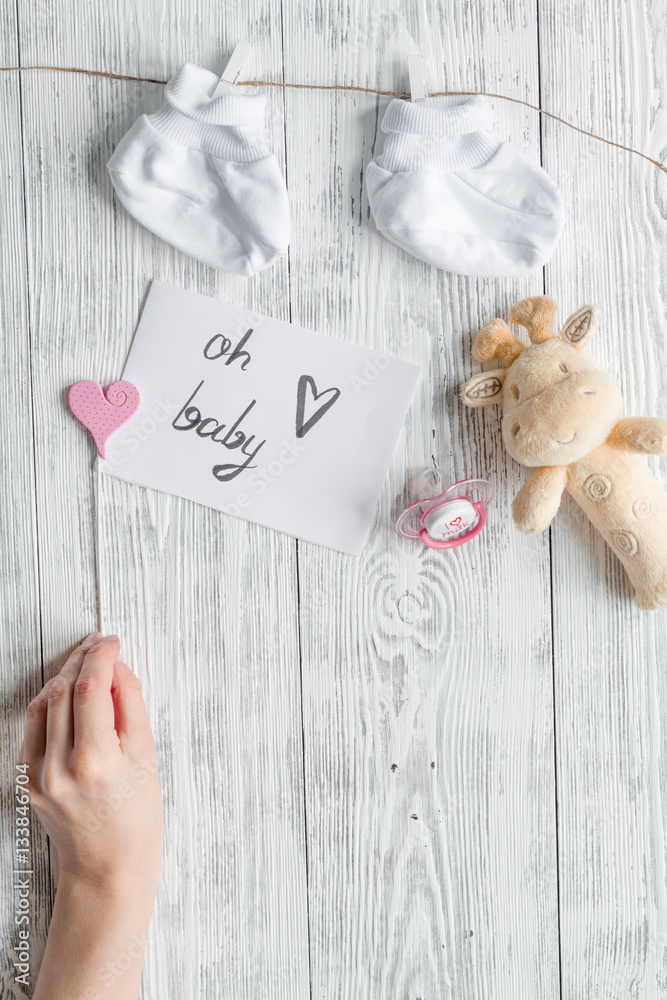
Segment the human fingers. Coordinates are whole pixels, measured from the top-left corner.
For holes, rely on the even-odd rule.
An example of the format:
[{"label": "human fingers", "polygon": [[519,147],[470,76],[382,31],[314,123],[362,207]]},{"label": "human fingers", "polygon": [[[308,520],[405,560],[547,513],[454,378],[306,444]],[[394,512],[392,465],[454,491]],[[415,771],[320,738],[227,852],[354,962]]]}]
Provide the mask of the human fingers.
[{"label": "human fingers", "polygon": [[26,763],[33,766],[44,756],[46,745],[47,700],[43,693],[46,687],[27,705],[23,738],[19,752],[18,763]]},{"label": "human fingers", "polygon": [[[44,755],[56,760],[62,759],[73,747],[73,714],[72,697],[73,689],[88,652],[100,639],[100,633],[95,632],[87,636],[68,658],[59,673],[47,683],[38,697],[38,701],[44,700],[46,704],[46,718]],[[41,711],[41,703],[31,713],[36,719],[36,729]]]},{"label": "human fingers", "polygon": [[61,676],[72,682],[76,681],[83,664],[86,653],[101,640],[102,636],[100,632],[95,632],[88,635],[72,652],[61,669],[59,676]]},{"label": "human fingers", "polygon": [[103,747],[114,734],[114,708],[111,692],[114,668],[119,650],[119,640],[117,635],[110,635],[100,640],[87,651],[79,674],[74,686],[73,699],[74,731],[74,744],[77,749]]},{"label": "human fingers", "polygon": [[115,725],[124,750],[128,745],[133,745],[140,749],[152,748],[154,743],[148,715],[139,680],[130,667],[121,661],[117,661],[114,666],[112,690],[115,712]]}]

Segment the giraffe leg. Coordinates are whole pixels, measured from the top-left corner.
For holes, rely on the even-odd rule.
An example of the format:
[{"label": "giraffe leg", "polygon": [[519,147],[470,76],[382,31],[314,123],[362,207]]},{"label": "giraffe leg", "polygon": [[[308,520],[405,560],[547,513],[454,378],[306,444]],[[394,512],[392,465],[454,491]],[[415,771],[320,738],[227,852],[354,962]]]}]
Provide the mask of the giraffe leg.
[{"label": "giraffe leg", "polygon": [[549,526],[559,507],[566,480],[566,467],[555,466],[551,467],[546,466],[535,470],[530,478],[517,493],[512,505],[513,518],[520,531],[527,533],[533,533],[545,530]]},{"label": "giraffe leg", "polygon": [[607,440],[607,444],[622,450],[647,454],[662,455],[667,454],[667,420],[661,418],[639,417],[628,417],[620,420],[615,426]]}]

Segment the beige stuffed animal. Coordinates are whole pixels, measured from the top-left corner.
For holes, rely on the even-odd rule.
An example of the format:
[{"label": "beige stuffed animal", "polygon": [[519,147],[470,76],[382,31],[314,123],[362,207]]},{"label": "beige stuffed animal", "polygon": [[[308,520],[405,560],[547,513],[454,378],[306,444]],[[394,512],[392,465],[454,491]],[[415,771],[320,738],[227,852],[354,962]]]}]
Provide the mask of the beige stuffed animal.
[{"label": "beige stuffed animal", "polygon": [[519,463],[536,469],[514,499],[512,509],[517,528],[528,533],[546,530],[557,511],[564,488],[571,494],[623,563],[634,586],[639,607],[649,609],[667,608],[667,497],[639,454],[667,455],[667,419],[623,416],[621,392],[609,374],[602,370],[585,349],[599,325],[599,307],[586,305],[568,319],[557,337],[553,335],[553,322],[558,305],[546,295],[521,301],[510,312],[511,321],[526,327],[532,345],[527,347],[515,337],[503,319],[494,319],[477,334],[471,354],[480,363],[498,359],[508,367],[479,373],[462,386],[463,401],[471,407],[502,403],[502,434],[507,451]]}]

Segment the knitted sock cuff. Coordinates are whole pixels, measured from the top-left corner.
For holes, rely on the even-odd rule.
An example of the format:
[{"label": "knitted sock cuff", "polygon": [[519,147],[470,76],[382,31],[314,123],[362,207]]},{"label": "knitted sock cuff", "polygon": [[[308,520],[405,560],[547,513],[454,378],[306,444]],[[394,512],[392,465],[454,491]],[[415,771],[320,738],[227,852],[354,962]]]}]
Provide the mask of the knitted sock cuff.
[{"label": "knitted sock cuff", "polygon": [[428,98],[425,102],[414,102],[398,99],[391,100],[382,123],[382,129],[387,135],[383,152],[377,161],[380,166],[394,173],[412,170],[455,170],[485,163],[496,150],[500,144],[485,133],[492,120],[485,100],[481,95],[463,96],[457,95]]},{"label": "knitted sock cuff", "polygon": [[168,83],[165,90],[165,103],[159,111],[146,116],[152,127],[162,135],[177,144],[202,151],[222,159],[238,162],[249,162],[271,155],[264,131],[266,99],[263,95],[242,95],[234,92],[211,99],[219,79],[213,72],[185,63]]},{"label": "knitted sock cuff", "polygon": [[382,123],[382,129],[386,132],[395,132],[451,136],[459,134],[465,134],[490,128],[491,118],[485,98],[481,95],[452,95],[427,98],[425,102],[413,102],[403,99],[395,99],[390,102]]}]

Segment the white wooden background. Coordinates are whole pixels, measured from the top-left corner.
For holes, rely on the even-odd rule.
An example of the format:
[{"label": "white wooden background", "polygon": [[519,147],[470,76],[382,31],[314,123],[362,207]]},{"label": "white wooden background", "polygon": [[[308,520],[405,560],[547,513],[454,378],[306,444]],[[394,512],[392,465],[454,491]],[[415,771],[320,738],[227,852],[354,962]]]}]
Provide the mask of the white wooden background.
[{"label": "white wooden background", "polygon": [[[377,236],[369,219],[364,169],[380,145],[385,98],[321,92],[268,90],[270,134],[289,186],[294,236],[288,258],[250,281],[214,272],[184,257],[138,226],[113,198],[105,161],[135,118],[160,106],[163,87],[43,72],[0,74],[1,299],[3,408],[1,417],[3,622],[0,639],[2,681],[1,997],[21,997],[11,978],[12,777],[26,704],[79,638],[97,626],[121,634],[124,653],[142,678],[157,739],[166,814],[163,871],[147,953],[142,997],[292,1000],[606,1000],[667,998],[667,615],[636,611],[620,565],[567,497],[549,534],[524,538],[511,525],[508,505],[526,474],[503,455],[496,411],[463,410],[457,386],[476,369],[469,350],[476,329],[517,300],[544,290],[562,303],[561,319],[585,302],[598,301],[605,321],[591,349],[621,382],[629,413],[667,415],[667,178],[647,162],[586,138],[517,105],[493,101],[496,129],[548,170],[562,189],[568,215],[561,243],[545,271],[519,281],[472,280],[437,272]],[[91,441],[66,410],[65,389],[76,380],[118,378],[150,280],[156,277],[419,362],[423,381],[401,436],[366,549],[356,561],[176,499],[93,475]],[[651,0],[597,4],[560,0],[409,4],[362,0],[194,0],[18,1],[0,7],[1,63],[79,66],[165,79],[186,59],[219,71],[239,36],[252,42],[251,78],[405,89],[407,55],[417,43],[431,56],[431,89],[487,90],[525,99],[662,160],[667,156],[667,23],[664,6]],[[410,473],[434,461],[452,476],[487,475],[498,488],[489,528],[477,543],[443,555],[400,540],[391,527]],[[35,823],[35,967],[44,942],[55,881],[45,841]]]}]

